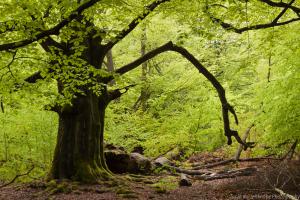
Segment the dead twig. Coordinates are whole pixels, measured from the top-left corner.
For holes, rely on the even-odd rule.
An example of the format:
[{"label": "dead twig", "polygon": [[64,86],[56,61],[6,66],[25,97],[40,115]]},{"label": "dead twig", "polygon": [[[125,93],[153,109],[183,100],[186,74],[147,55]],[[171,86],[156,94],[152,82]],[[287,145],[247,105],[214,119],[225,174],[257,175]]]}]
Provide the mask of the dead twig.
[{"label": "dead twig", "polygon": [[295,150],[295,148],[296,148],[298,143],[298,139],[296,139],[289,150],[281,159],[283,160],[288,159],[286,160],[291,160],[294,154]]},{"label": "dead twig", "polygon": [[288,199],[295,200],[299,200],[297,198],[292,195],[286,193],[280,189],[278,188],[273,189],[280,194],[282,196]]},{"label": "dead twig", "polygon": [[26,173],[21,174],[17,174],[11,181],[0,186],[0,188],[3,188],[13,183],[19,178],[23,176],[25,176],[29,175],[31,171],[36,167],[32,166]]},{"label": "dead twig", "polygon": [[[245,144],[246,142],[246,141],[249,135],[252,128],[253,126],[254,128],[254,124],[251,124],[247,129],[244,134],[242,138],[242,140]],[[235,160],[239,160],[240,159],[240,155],[241,155],[243,149],[244,149],[242,144],[240,144],[238,148],[234,157]]]}]

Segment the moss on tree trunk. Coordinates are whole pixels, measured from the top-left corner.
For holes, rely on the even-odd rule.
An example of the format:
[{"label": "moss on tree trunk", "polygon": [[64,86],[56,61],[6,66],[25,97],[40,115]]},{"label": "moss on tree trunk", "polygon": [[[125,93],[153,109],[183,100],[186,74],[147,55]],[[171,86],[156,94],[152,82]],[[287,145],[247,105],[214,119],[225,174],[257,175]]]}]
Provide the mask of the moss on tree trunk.
[{"label": "moss on tree trunk", "polygon": [[86,96],[80,96],[74,99],[72,107],[71,106],[62,110],[59,114],[59,127],[56,146],[51,170],[49,174],[49,179],[68,179],[83,182],[96,182],[102,180],[106,180],[110,178],[111,174],[106,165],[104,155],[103,140],[104,120],[106,104],[104,96],[99,97],[89,92]]}]

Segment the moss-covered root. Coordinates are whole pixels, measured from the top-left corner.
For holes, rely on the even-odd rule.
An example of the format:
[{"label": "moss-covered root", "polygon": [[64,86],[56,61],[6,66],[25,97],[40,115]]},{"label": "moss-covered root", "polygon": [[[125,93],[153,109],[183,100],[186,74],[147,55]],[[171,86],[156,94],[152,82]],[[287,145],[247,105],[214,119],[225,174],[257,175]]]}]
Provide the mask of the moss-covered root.
[{"label": "moss-covered root", "polygon": [[78,182],[72,182],[68,180],[50,180],[46,185],[46,189],[45,191],[47,192],[51,195],[59,193],[69,193],[78,188]]},{"label": "moss-covered root", "polygon": [[82,162],[78,164],[78,165],[76,173],[74,177],[72,177],[72,180],[78,181],[84,183],[93,183],[91,184],[101,183],[104,181],[114,180],[112,179],[114,179],[113,175],[109,171],[102,167],[100,167],[95,163],[89,164],[91,163]]},{"label": "moss-covered root", "polygon": [[117,188],[116,189],[116,194],[123,198],[138,198],[138,195],[127,186],[123,185],[122,187],[122,185]]}]

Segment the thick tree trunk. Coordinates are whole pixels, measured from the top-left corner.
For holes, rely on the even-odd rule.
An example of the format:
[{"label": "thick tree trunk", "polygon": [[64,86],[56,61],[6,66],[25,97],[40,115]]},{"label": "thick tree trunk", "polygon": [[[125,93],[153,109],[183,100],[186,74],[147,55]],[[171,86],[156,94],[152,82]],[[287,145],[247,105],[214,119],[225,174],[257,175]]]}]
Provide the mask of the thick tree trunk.
[{"label": "thick tree trunk", "polygon": [[74,99],[73,105],[63,109],[59,114],[59,126],[57,142],[54,158],[49,176],[50,179],[69,179],[84,182],[96,182],[99,180],[105,180],[109,179],[111,175],[106,165],[104,157],[103,143],[104,118],[105,114],[106,102],[104,97],[99,97],[89,92],[86,96],[80,96]]}]

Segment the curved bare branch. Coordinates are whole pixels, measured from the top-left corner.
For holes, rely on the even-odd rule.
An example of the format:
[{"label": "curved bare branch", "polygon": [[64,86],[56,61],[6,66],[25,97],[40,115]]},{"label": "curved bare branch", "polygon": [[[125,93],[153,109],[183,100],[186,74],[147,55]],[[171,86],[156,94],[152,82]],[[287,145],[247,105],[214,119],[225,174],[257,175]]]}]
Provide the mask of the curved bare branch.
[{"label": "curved bare branch", "polygon": [[[233,114],[236,122],[238,125],[238,119],[234,110],[232,106],[228,102],[225,94],[225,90],[218,80],[190,53],[184,48],[176,45],[171,42],[169,42],[147,53],[143,56],[128,64],[116,70],[116,73],[120,75],[124,74],[136,68],[146,61],[164,52],[171,51],[176,52],[180,54],[194,65],[203,76],[205,76],[214,87],[217,91],[220,101],[222,105],[222,112],[224,128],[225,135],[227,139],[229,145],[233,143],[231,137],[233,137],[241,144],[246,148],[250,146],[247,143],[243,142],[239,136],[237,131],[231,129],[230,127],[229,112]],[[104,81],[107,83],[112,80],[113,76]]]}]

